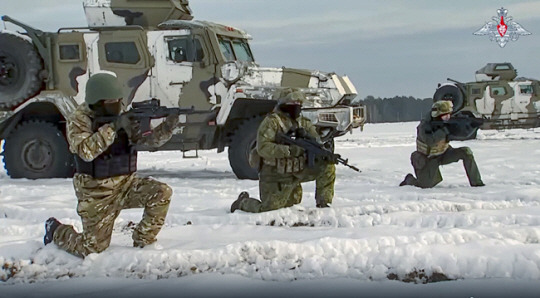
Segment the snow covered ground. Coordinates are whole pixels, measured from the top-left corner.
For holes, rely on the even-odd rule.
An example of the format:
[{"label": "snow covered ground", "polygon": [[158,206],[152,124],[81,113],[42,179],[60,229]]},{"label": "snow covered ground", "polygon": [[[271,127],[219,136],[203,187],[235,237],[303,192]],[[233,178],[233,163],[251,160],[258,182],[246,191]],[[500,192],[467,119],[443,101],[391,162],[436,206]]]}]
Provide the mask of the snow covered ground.
[{"label": "snow covered ground", "polygon": [[433,189],[397,186],[411,167],[409,157],[415,146],[415,128],[417,123],[403,123],[367,125],[364,131],[344,136],[336,140],[336,151],[362,170],[360,174],[341,166],[337,167],[336,195],[331,209],[315,209],[313,182],[304,184],[304,198],[301,205],[262,214],[229,213],[230,205],[243,189],[258,195],[258,182],[236,180],[228,164],[227,154],[203,150],[197,159],[183,159],[180,152],[140,153],[140,175],[150,175],[170,185],[175,190],[166,223],[155,244],[141,249],[131,248],[131,228],[141,217],[142,209],[124,210],[117,219],[111,245],[105,252],[80,259],[59,250],[53,245],[42,247],[43,223],[51,215],[80,229],[81,223],[76,211],[76,200],[70,179],[32,180],[11,180],[0,170],[0,267],[0,297],[67,297],[73,295],[80,297],[136,297],[158,292],[164,297],[247,296],[310,296],[433,297],[539,297],[540,290],[540,130],[480,131],[477,140],[451,143],[456,147],[469,146],[473,151],[487,187],[469,188],[461,162],[441,167],[444,181]]}]

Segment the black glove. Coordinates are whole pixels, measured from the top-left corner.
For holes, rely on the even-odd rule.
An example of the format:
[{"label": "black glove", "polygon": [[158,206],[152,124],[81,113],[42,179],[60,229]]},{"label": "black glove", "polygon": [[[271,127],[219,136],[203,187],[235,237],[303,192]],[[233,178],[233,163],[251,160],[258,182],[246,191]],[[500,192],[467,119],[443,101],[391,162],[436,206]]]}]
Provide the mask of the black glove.
[{"label": "black glove", "polygon": [[131,124],[132,126],[131,120],[128,116],[127,114],[120,114],[115,120],[112,125],[115,130],[115,131],[119,131],[120,129],[124,129],[126,132],[131,131]]},{"label": "black glove", "polygon": [[295,133],[296,135],[296,137],[308,140],[315,140],[315,138],[307,132],[304,128],[301,127],[297,129]]},{"label": "black glove", "polygon": [[296,137],[303,138],[305,138],[309,136],[309,135],[305,129],[301,127],[297,129],[295,133],[296,133]]}]

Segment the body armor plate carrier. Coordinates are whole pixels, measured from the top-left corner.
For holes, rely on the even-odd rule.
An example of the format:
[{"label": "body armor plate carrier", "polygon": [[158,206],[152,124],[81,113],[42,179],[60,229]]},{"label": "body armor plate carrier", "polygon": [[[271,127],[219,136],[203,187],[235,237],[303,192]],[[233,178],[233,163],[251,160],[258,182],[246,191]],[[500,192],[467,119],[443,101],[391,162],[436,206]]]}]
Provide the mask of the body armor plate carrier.
[{"label": "body armor plate carrier", "polygon": [[136,147],[130,144],[128,136],[124,130],[120,130],[113,144],[111,144],[107,150],[90,162],[85,161],[76,155],[75,160],[77,173],[86,174],[90,175],[95,178],[100,179],[123,175],[127,175],[136,172],[137,168],[137,152]]}]

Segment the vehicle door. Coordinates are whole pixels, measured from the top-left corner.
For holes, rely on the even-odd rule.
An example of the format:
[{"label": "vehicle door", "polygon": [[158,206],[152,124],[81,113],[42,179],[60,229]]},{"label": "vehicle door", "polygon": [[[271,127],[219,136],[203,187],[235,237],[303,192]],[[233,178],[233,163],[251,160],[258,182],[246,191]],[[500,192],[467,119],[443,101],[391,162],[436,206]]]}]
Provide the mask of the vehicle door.
[{"label": "vehicle door", "polygon": [[114,72],[124,85],[124,105],[129,105],[136,96],[136,101],[146,100],[149,99],[149,80],[147,80],[150,69],[154,65],[154,61],[147,47],[147,37],[145,31],[138,29],[133,29],[127,28],[123,30],[100,31],[98,40],[99,64],[100,69]]},{"label": "vehicle door", "polygon": [[529,80],[524,82],[516,82],[514,86],[514,98],[513,113],[528,113],[534,109],[532,99],[534,93],[532,84]]},{"label": "vehicle door", "polygon": [[490,84],[488,88],[490,98],[493,99],[494,106],[493,115],[497,117],[497,116],[504,115],[512,113],[512,98],[514,94],[513,88],[511,88],[509,84],[505,82],[499,82],[495,84]]},{"label": "vehicle door", "polygon": [[153,53],[157,61],[156,65],[153,70],[152,85],[154,88],[155,97],[167,102],[167,105],[185,108],[193,107],[197,110],[210,110],[212,105],[208,99],[214,94],[207,94],[207,91],[203,89],[202,84],[205,80],[213,79],[215,75],[214,67],[206,61],[207,52],[203,46],[203,38],[197,35],[193,36],[189,30],[176,30],[174,31],[161,31],[156,39],[154,46]]}]

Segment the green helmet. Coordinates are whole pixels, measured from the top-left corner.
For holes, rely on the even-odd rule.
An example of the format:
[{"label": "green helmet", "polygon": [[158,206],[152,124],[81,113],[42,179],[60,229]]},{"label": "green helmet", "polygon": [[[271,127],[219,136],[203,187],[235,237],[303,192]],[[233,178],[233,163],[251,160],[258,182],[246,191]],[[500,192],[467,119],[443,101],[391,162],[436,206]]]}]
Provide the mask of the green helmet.
[{"label": "green helmet", "polygon": [[85,101],[90,105],[95,104],[102,100],[119,99],[123,98],[123,94],[122,87],[118,80],[118,78],[113,75],[105,73],[99,73],[91,76],[86,85],[86,94]]},{"label": "green helmet", "polygon": [[297,91],[293,91],[283,96],[278,99],[278,105],[281,105],[289,103],[296,102],[302,105],[306,99],[305,95],[303,92]]},{"label": "green helmet", "polygon": [[453,105],[452,101],[446,100],[443,100],[433,103],[431,111],[431,116],[434,118],[438,117],[442,115],[451,113],[453,110]]}]

